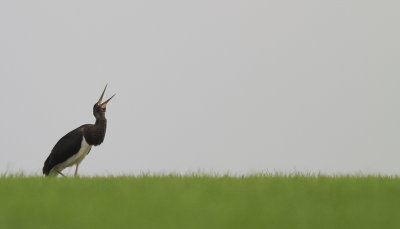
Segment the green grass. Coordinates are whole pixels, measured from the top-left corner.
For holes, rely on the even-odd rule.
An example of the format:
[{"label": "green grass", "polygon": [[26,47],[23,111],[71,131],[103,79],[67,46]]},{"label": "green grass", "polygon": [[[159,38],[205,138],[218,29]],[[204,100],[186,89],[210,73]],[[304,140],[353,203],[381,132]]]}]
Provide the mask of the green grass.
[{"label": "green grass", "polygon": [[195,176],[151,176],[129,177],[87,178],[0,177],[0,228],[151,228],[299,228],[400,228],[400,178],[380,177],[356,177],[348,176],[336,177],[295,175],[291,176],[278,176],[218,177],[194,175]]}]

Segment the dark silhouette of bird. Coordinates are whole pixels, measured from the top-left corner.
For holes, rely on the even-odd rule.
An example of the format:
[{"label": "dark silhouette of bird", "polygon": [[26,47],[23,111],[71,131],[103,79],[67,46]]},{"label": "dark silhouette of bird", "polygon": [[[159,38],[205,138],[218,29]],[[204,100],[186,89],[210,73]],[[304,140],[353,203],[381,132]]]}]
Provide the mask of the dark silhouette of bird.
[{"label": "dark silhouette of bird", "polygon": [[100,145],[104,140],[106,132],[107,122],[105,115],[107,103],[115,96],[115,94],[103,103],[102,100],[107,87],[106,85],[97,103],[93,107],[93,114],[96,119],[95,124],[85,124],[73,130],[60,139],[55,145],[44,163],[43,170],[44,176],[53,175],[57,176],[59,174],[63,176],[62,171],[64,168],[76,165],[75,176],[78,176],[78,167],[81,162],[90,151],[92,146]]}]

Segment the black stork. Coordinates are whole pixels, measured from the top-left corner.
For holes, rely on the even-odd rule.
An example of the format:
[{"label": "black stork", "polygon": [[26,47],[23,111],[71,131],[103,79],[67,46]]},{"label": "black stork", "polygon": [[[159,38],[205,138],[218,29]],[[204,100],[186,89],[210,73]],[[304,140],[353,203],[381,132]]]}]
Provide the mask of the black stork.
[{"label": "black stork", "polygon": [[105,136],[107,123],[105,115],[107,103],[115,96],[115,94],[103,103],[102,100],[107,87],[106,85],[97,103],[93,107],[93,114],[96,119],[95,124],[85,124],[73,130],[60,139],[53,148],[50,154],[44,163],[43,172],[44,176],[61,174],[63,177],[62,170],[71,166],[76,165],[75,172],[76,177],[78,173],[78,167],[81,162],[90,151],[92,146],[100,145],[103,141]]}]

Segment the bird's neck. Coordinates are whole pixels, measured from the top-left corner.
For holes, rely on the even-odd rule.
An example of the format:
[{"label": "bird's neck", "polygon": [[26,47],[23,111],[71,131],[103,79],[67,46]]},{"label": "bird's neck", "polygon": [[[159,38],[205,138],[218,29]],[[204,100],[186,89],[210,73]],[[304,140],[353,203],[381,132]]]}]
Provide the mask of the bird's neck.
[{"label": "bird's neck", "polygon": [[95,145],[95,146],[99,145],[104,141],[105,133],[106,133],[107,121],[105,118],[96,118],[96,120],[95,124],[87,128],[85,132],[84,133],[86,141],[90,144],[88,145]]},{"label": "bird's neck", "polygon": [[96,121],[94,125],[93,126],[94,131],[92,131],[98,135],[102,135],[104,139],[105,131],[106,133],[107,121],[105,117],[103,118],[96,118]]},{"label": "bird's neck", "polygon": [[104,117],[100,117],[102,118],[96,118],[95,126],[102,126],[107,124],[107,119]]}]

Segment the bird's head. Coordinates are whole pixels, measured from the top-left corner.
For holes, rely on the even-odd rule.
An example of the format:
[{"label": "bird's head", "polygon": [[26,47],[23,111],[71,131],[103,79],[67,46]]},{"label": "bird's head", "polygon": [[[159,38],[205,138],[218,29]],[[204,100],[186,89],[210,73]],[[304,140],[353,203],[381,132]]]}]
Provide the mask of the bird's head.
[{"label": "bird's head", "polygon": [[99,118],[104,118],[105,116],[106,108],[107,104],[115,95],[115,94],[108,99],[104,102],[102,102],[103,97],[107,87],[107,85],[106,85],[98,101],[98,102],[95,103],[93,107],[93,113],[97,120]]}]

